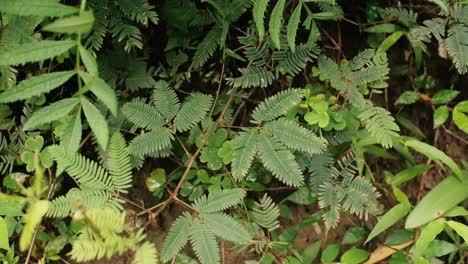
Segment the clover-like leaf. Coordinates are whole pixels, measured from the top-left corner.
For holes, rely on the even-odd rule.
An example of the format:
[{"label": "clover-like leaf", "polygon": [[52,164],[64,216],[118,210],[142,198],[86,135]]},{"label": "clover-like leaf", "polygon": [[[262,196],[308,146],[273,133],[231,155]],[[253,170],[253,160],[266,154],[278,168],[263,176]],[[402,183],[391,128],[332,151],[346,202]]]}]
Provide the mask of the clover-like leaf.
[{"label": "clover-like leaf", "polygon": [[222,158],[217,155],[218,149],[217,147],[206,146],[202,151],[200,157],[200,161],[204,163],[207,163],[208,167],[212,170],[217,170],[221,169],[223,165],[223,161]]},{"label": "clover-like leaf", "polygon": [[39,151],[42,149],[44,142],[44,138],[43,140],[42,136],[35,136],[37,137],[27,139],[25,143],[25,147],[29,150],[34,152],[35,151]]},{"label": "clover-like leaf", "polygon": [[226,163],[226,165],[231,163],[233,158],[234,145],[235,145],[233,140],[228,140],[230,141],[225,141],[221,147],[221,148],[218,149],[217,154],[222,160],[225,165]]}]

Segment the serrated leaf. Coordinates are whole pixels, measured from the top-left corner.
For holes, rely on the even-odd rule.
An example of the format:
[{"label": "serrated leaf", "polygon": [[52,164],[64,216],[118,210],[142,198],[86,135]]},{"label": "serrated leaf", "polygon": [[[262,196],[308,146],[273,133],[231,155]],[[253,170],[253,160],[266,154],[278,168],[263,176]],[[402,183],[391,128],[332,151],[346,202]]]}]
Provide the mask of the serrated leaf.
[{"label": "serrated leaf", "polygon": [[418,140],[410,140],[405,143],[405,145],[412,148],[418,152],[421,153],[434,160],[440,161],[449,167],[459,179],[461,181],[463,181],[465,177],[464,176],[462,172],[456,163],[448,156],[445,153],[434,147]]},{"label": "serrated leaf", "polygon": [[118,108],[117,96],[114,89],[109,86],[105,81],[98,77],[85,72],[81,72],[80,75],[88,86],[90,90],[109,110],[113,116],[117,116]]},{"label": "serrated leaf", "polygon": [[66,148],[72,153],[76,152],[79,148],[82,136],[81,110],[80,112],[79,110],[75,115],[75,116],[68,125],[68,126],[64,132],[61,140],[60,145]]},{"label": "serrated leaf", "polygon": [[49,40],[43,40],[41,41],[33,42],[25,44],[17,45],[10,45],[6,47],[2,47],[0,50],[0,66],[17,65],[26,63],[31,62],[36,62],[55,57],[60,55],[64,53],[76,45],[76,41],[66,40],[57,41]]},{"label": "serrated leaf", "polygon": [[188,240],[189,236],[190,227],[192,222],[192,218],[190,214],[184,213],[182,216],[178,217],[171,227],[171,228],[166,238],[162,249],[161,256],[162,261],[166,262],[170,260],[184,247]]},{"label": "serrated leaf", "polygon": [[49,92],[58,87],[64,83],[72,77],[75,73],[75,71],[64,71],[62,72],[58,72],[48,73],[32,77],[22,81],[15,87],[10,88],[1,94],[0,95],[0,103],[8,103],[20,100],[23,100]]},{"label": "serrated leaf", "polygon": [[230,241],[239,244],[245,244],[250,241],[251,237],[245,228],[231,217],[223,213],[214,213],[212,214],[204,214],[203,218],[206,223],[210,228],[211,232],[212,232],[217,236],[224,240]]},{"label": "serrated leaf", "polygon": [[437,93],[433,95],[431,100],[432,104],[445,104],[449,102],[455,98],[459,93],[460,95],[460,91],[454,90],[444,89],[437,92]]},{"label": "serrated leaf", "polygon": [[220,263],[219,249],[217,243],[215,236],[211,231],[209,226],[203,223],[200,219],[195,219],[190,229],[190,240],[194,251],[201,263],[208,263],[213,264]]},{"label": "serrated leaf", "polygon": [[280,36],[282,24],[284,7],[285,5],[285,0],[279,0],[276,4],[271,14],[271,17],[269,23],[269,27],[270,35],[274,45],[278,50],[281,49]]},{"label": "serrated leaf", "polygon": [[46,31],[60,33],[79,33],[83,34],[89,32],[93,26],[94,20],[94,16],[92,11],[83,11],[77,16],[68,17],[64,18],[58,19],[46,25],[41,30]]},{"label": "serrated leaf", "polygon": [[269,0],[256,0],[252,11],[254,21],[256,25],[259,38],[260,42],[263,41],[264,33],[265,33],[264,22],[264,15],[266,11],[268,4]]},{"label": "serrated leaf", "polygon": [[434,129],[445,123],[449,116],[449,111],[448,107],[444,105],[439,107],[434,111],[433,118],[433,127]]},{"label": "serrated leaf", "polygon": [[208,196],[205,195],[194,201],[193,206],[196,210],[202,213],[212,213],[219,212],[235,205],[239,204],[243,199],[246,194],[244,190],[239,188],[233,189],[227,189],[209,194]]},{"label": "serrated leaf", "polygon": [[302,7],[302,3],[300,0],[298,4],[292,14],[288,22],[287,29],[287,38],[290,49],[294,52],[296,47],[295,42],[296,37],[301,15]]},{"label": "serrated leaf", "polygon": [[253,129],[246,132],[240,132],[238,137],[236,138],[235,145],[233,153],[232,168],[232,172],[234,177],[239,180],[245,177],[249,170],[253,161],[256,151],[256,144],[257,132]]},{"label": "serrated leaf", "polygon": [[36,111],[32,115],[23,126],[23,130],[26,131],[35,129],[44,124],[46,124],[56,120],[68,114],[80,102],[78,98],[68,98],[51,104]]},{"label": "serrated leaf", "polygon": [[91,53],[90,51],[85,48],[81,45],[78,48],[80,56],[86,68],[87,72],[88,72],[92,75],[97,75],[98,73],[98,67],[96,59]]},{"label": "serrated leaf", "polygon": [[81,104],[85,115],[89,125],[95,136],[99,145],[100,145],[103,150],[106,150],[107,148],[109,137],[109,130],[108,125],[105,118],[101,112],[90,102],[83,96],[81,99]]},{"label": "serrated leaf", "polygon": [[0,11],[6,13],[13,14],[21,16],[29,16],[52,17],[60,17],[73,14],[78,13],[79,9],[75,7],[64,5],[60,3],[56,0],[2,0],[0,7]]}]

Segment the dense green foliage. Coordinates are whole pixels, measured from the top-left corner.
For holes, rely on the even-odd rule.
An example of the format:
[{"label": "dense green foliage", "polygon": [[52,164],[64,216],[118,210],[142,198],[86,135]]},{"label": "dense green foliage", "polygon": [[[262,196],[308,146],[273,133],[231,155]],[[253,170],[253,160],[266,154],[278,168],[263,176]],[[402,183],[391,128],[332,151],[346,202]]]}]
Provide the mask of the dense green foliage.
[{"label": "dense green foliage", "polygon": [[[467,212],[462,203],[467,199],[468,169],[467,157],[468,103],[463,87],[468,69],[468,1],[419,1],[417,6],[366,0],[359,3],[330,0],[169,0],[153,2],[145,0],[0,0],[0,247],[0,263],[31,263],[84,262],[120,256],[129,264],[167,263],[326,263],[440,263],[465,263],[468,237]],[[438,148],[441,132],[464,144],[456,159]],[[342,226],[343,217],[356,225],[329,241],[328,234]],[[429,193],[424,193],[428,176],[440,181]],[[430,126],[423,115],[417,117],[414,112],[430,112]],[[307,235],[307,245],[297,244],[299,235]],[[226,260],[225,250],[241,252]],[[358,225],[353,219],[363,219]]]}]

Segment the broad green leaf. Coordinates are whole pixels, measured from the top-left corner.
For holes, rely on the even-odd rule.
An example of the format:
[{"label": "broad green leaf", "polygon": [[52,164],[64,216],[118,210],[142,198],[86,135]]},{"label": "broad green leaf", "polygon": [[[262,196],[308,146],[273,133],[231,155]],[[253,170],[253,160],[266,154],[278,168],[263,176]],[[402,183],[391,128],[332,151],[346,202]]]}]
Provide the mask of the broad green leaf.
[{"label": "broad green leaf", "polygon": [[80,144],[82,136],[81,110],[80,112],[80,109],[75,115],[73,119],[68,123],[67,127],[66,127],[61,140],[60,145],[66,148],[72,153],[78,151]]},{"label": "broad green leaf", "polygon": [[468,188],[468,175],[465,175],[464,181],[462,182],[452,175],[446,178],[430,191],[417,205],[410,213],[406,220],[405,227],[409,229],[415,228],[425,224],[444,215],[445,213],[458,204],[468,198],[468,192],[466,191]]},{"label": "broad green leaf", "polygon": [[415,91],[404,91],[395,102],[395,105],[401,104],[405,105],[410,104],[412,104],[418,101],[420,97],[420,93]]},{"label": "broad green leaf", "polygon": [[370,27],[365,30],[366,32],[375,33],[392,33],[400,29],[401,28],[394,24],[384,23],[385,24],[381,24],[375,25]]},{"label": "broad green leaf", "polygon": [[300,0],[298,4],[292,14],[289,20],[287,27],[287,38],[290,48],[294,53],[295,49],[295,41],[300,20],[302,8],[302,3]]},{"label": "broad green leaf", "polygon": [[4,201],[0,200],[0,215],[11,216],[22,216],[23,214],[22,210],[23,206],[22,204],[16,201]]},{"label": "broad green leaf", "polygon": [[404,32],[402,31],[396,31],[390,35],[383,41],[381,43],[379,47],[378,48],[378,52],[385,52],[397,42],[404,34]]},{"label": "broad green leaf", "polygon": [[392,208],[386,213],[381,217],[367,238],[365,243],[369,242],[371,240],[392,226],[407,215],[411,209],[411,205],[408,203],[400,203]]},{"label": "broad green leaf", "polygon": [[23,127],[23,130],[26,131],[35,129],[44,124],[46,124],[56,120],[66,115],[76,107],[80,102],[78,98],[67,98],[51,104],[38,110],[38,111],[33,112],[32,116],[27,120]]},{"label": "broad green leaf", "polygon": [[321,241],[317,241],[310,245],[305,249],[304,250],[301,255],[302,255],[303,263],[306,264],[310,263],[314,263],[314,261],[317,257],[320,252]]},{"label": "broad green leaf", "polygon": [[360,249],[353,247],[344,253],[341,257],[341,263],[346,264],[358,264],[362,263],[368,259],[370,254],[366,250]]},{"label": "broad green leaf", "polygon": [[390,259],[389,264],[409,264],[408,260],[407,259],[406,254],[401,250],[398,251],[392,255]]},{"label": "broad green leaf", "polygon": [[433,160],[439,161],[443,163],[449,167],[460,180],[461,181],[463,181],[465,177],[464,177],[462,172],[456,163],[448,156],[443,152],[436,148],[430,145],[425,143],[418,140],[410,140],[405,143],[405,145],[412,148],[418,152],[425,155],[429,158]]},{"label": "broad green leaf", "polygon": [[64,18],[58,19],[44,26],[42,30],[51,32],[62,33],[86,33],[90,31],[93,25],[94,21],[94,16],[92,11],[83,11],[77,16],[68,17]]},{"label": "broad green leaf", "polygon": [[9,249],[8,234],[9,234],[7,225],[3,218],[1,216],[0,219],[0,249],[10,250]]},{"label": "broad green leaf", "polygon": [[297,204],[305,205],[309,205],[315,203],[317,199],[315,195],[312,193],[310,189],[305,187],[302,187],[297,190],[288,196],[286,199],[293,202]]},{"label": "broad green leaf", "polygon": [[46,213],[49,207],[49,202],[45,200],[40,200],[32,203],[27,210],[26,214],[23,217],[24,226],[19,240],[19,247],[21,252],[27,250],[30,245],[33,241],[33,236],[35,232],[36,228],[41,222],[43,217]]},{"label": "broad green leaf", "polygon": [[395,246],[400,245],[406,243],[411,240],[414,234],[412,231],[403,229],[402,230],[398,230],[390,234],[385,240],[384,244],[387,246]]},{"label": "broad green leaf", "polygon": [[349,229],[348,229],[344,235],[342,242],[343,245],[350,244],[354,244],[364,239],[365,230],[363,228],[359,227],[354,227]]},{"label": "broad green leaf", "polygon": [[83,109],[83,111],[89,124],[89,125],[95,136],[99,145],[100,145],[103,150],[106,150],[107,148],[109,137],[109,129],[105,118],[101,112],[90,102],[84,97],[82,97],[81,102]]},{"label": "broad green leaf", "polygon": [[189,237],[189,232],[192,221],[192,218],[190,214],[184,213],[182,216],[178,217],[171,227],[171,228],[164,242],[161,254],[161,260],[166,262],[172,259],[184,246],[187,242]]},{"label": "broad green leaf", "polygon": [[113,89],[103,80],[97,76],[93,76],[89,73],[81,72],[80,75],[88,86],[90,90],[109,110],[113,116],[117,116],[118,107],[117,96],[114,89]]},{"label": "broad green leaf", "polygon": [[55,17],[60,17],[73,14],[78,13],[79,9],[75,7],[64,5],[60,3],[56,0],[2,0],[0,6],[0,11],[3,12],[23,16]]},{"label": "broad green leaf", "polygon": [[0,48],[0,66],[17,65],[26,63],[31,62],[36,62],[55,57],[64,53],[76,45],[76,41],[68,40],[55,41],[51,40],[43,40],[41,41],[33,42],[25,44],[8,46]]},{"label": "broad green leaf", "polygon": [[463,238],[465,242],[468,242],[468,226],[458,222],[450,220],[446,222],[448,226],[449,226],[459,235]]},{"label": "broad green leaf", "polygon": [[48,73],[32,77],[29,78],[21,82],[15,87],[13,87],[0,94],[0,103],[8,103],[20,100],[26,99],[46,93],[58,87],[64,83],[72,77],[75,73],[75,71],[64,71],[62,72],[58,72]]},{"label": "broad green leaf", "polygon": [[425,172],[432,167],[432,165],[420,164],[411,167],[399,172],[395,176],[391,178],[391,184],[397,186],[399,185],[407,182],[419,175]]},{"label": "broad green leaf", "polygon": [[436,240],[431,241],[427,248],[426,249],[423,253],[424,257],[428,259],[445,256],[446,255],[457,250],[457,247],[453,244],[443,240],[439,240],[435,239]]},{"label": "broad green leaf", "polygon": [[449,116],[449,111],[448,107],[444,105],[439,107],[434,111],[433,118],[433,127],[434,129],[445,123]]},{"label": "broad green leaf", "polygon": [[253,14],[253,18],[256,25],[259,36],[260,43],[263,39],[265,31],[264,24],[264,17],[268,4],[269,0],[256,0],[252,11]]},{"label": "broad green leaf", "polygon": [[416,135],[424,138],[425,136],[425,135],[421,129],[415,124],[410,120],[403,116],[397,114],[396,119],[398,122],[398,123],[411,132],[412,132]]},{"label": "broad green leaf", "polygon": [[282,24],[284,7],[285,5],[285,0],[279,0],[276,4],[271,14],[271,17],[269,23],[269,27],[270,35],[274,45],[277,49],[281,49],[280,37]]},{"label": "broad green leaf", "polygon": [[423,253],[428,246],[444,228],[445,224],[443,219],[437,219],[433,221],[432,221],[422,229],[421,233],[413,248],[413,258],[415,259],[419,259],[419,258]]},{"label": "broad green leaf", "polygon": [[456,206],[452,208],[444,214],[444,217],[451,217],[464,216],[468,216],[468,210],[461,206]]},{"label": "broad green leaf", "polygon": [[80,56],[86,68],[87,72],[94,76],[98,74],[98,67],[96,59],[91,53],[91,52],[87,50],[87,49],[80,45],[78,48]]},{"label": "broad green leaf", "polygon": [[443,89],[434,94],[431,100],[432,104],[445,104],[449,102],[455,98],[459,93],[460,95],[460,91],[455,90]]},{"label": "broad green leaf", "polygon": [[330,245],[326,248],[323,251],[321,255],[321,262],[324,264],[331,263],[335,260],[338,255],[340,248],[341,247],[337,244],[333,244],[331,245]]},{"label": "broad green leaf", "polygon": [[454,122],[457,126],[459,128],[463,131],[468,134],[468,115],[467,117],[468,109],[468,101],[463,101],[459,103],[455,106],[455,107],[452,114],[453,116],[453,120]]}]

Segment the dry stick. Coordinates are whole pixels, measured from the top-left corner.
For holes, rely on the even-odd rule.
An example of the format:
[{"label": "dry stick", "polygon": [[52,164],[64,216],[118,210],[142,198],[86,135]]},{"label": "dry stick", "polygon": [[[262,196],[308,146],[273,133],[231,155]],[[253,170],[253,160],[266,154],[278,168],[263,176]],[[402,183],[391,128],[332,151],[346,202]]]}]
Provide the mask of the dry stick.
[{"label": "dry stick", "polygon": [[159,209],[154,213],[155,217],[161,213],[172,201],[178,200],[177,196],[185,180],[188,175],[193,164],[197,158],[203,148],[206,144],[210,136],[215,132],[217,128],[221,126],[222,121],[224,120],[224,116],[235,96],[235,92],[236,88],[234,88],[231,95],[226,103],[226,104],[216,122],[214,127],[204,136],[202,141],[200,145],[194,153],[190,158],[186,168],[182,176],[173,192],[168,199],[160,203],[137,214],[139,216],[147,213],[157,208]]}]

